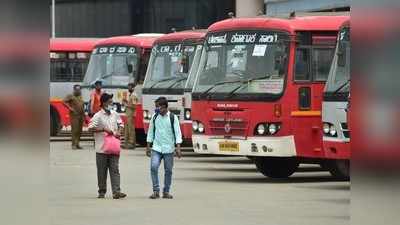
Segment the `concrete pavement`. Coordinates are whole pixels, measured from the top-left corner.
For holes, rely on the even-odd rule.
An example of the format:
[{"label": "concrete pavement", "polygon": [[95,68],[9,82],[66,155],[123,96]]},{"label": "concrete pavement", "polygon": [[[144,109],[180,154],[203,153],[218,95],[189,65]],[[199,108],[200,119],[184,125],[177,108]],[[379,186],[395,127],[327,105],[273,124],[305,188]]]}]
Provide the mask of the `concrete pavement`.
[{"label": "concrete pavement", "polygon": [[349,182],[335,182],[328,173],[315,166],[302,166],[299,173],[294,174],[289,180],[277,181],[269,179],[257,172],[251,161],[243,157],[221,157],[198,155],[192,152],[185,151],[183,159],[175,161],[175,166],[173,184],[171,193],[175,196],[173,200],[160,199],[156,200],[147,199],[151,192],[151,185],[149,169],[149,159],[145,157],[143,147],[133,151],[123,150],[120,161],[121,185],[123,191],[128,194],[128,198],[121,200],[113,200],[109,192],[106,199],[97,199],[97,185],[95,161],[95,153],[91,142],[82,142],[86,150],[71,151],[69,142],[50,142],[50,195],[49,204],[51,211],[51,224],[56,225],[187,225],[254,225],[258,224],[285,225],[342,225],[349,224],[350,188]]}]

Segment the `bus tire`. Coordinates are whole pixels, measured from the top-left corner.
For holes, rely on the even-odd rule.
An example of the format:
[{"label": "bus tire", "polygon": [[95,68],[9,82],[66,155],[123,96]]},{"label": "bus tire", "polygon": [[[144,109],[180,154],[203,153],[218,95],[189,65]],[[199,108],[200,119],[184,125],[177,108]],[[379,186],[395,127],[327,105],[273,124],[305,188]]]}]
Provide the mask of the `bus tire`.
[{"label": "bus tire", "polygon": [[299,166],[299,163],[296,158],[292,158],[270,157],[254,157],[254,161],[258,171],[262,173],[265,176],[272,178],[287,178],[292,175],[296,171]]},{"label": "bus tire", "polygon": [[50,108],[50,136],[57,136],[61,128],[59,115],[58,114],[53,108]]},{"label": "bus tire", "polygon": [[344,180],[349,180],[350,178],[350,161],[348,160],[341,160],[337,159],[339,160],[330,160],[326,162],[326,166],[333,177]]}]

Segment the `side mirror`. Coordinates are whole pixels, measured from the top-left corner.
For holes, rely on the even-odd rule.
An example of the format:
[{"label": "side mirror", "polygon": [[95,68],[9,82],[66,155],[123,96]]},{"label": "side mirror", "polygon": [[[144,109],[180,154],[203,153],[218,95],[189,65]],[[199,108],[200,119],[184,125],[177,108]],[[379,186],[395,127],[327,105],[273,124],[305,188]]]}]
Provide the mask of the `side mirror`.
[{"label": "side mirror", "polygon": [[189,73],[189,61],[187,56],[184,56],[182,59],[182,73]]},{"label": "side mirror", "polygon": [[338,66],[343,67],[345,67],[346,63],[346,56],[345,52],[341,51],[338,51],[337,56],[338,54],[338,63],[337,61]]},{"label": "side mirror", "polygon": [[274,61],[275,61],[274,65],[274,69],[280,72],[279,73],[279,74],[283,73],[284,70],[285,72],[284,64],[285,66],[284,57],[284,53],[282,52],[278,52],[275,54],[275,58]]},{"label": "side mirror", "polygon": [[337,61],[338,66],[343,67],[346,65],[347,56],[346,55],[346,47],[345,43],[343,43],[338,46],[337,58],[338,56],[338,63]]},{"label": "side mirror", "polygon": [[127,66],[128,72],[129,73],[131,74],[133,71],[133,65],[132,64],[128,64]]}]

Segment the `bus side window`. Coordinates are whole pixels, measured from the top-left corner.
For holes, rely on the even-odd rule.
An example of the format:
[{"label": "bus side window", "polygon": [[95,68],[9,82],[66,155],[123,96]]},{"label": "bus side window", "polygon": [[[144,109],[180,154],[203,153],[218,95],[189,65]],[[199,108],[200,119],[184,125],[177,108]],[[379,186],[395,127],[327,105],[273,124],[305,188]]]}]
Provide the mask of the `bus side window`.
[{"label": "bus side window", "polygon": [[295,69],[295,75],[294,77],[295,81],[310,81],[311,79],[310,66],[310,49],[308,48],[299,48],[296,50]]},{"label": "bus side window", "polygon": [[314,76],[314,80],[317,81],[326,81],[328,77],[332,61],[334,54],[334,49],[332,48],[314,48],[313,51],[312,69]]}]

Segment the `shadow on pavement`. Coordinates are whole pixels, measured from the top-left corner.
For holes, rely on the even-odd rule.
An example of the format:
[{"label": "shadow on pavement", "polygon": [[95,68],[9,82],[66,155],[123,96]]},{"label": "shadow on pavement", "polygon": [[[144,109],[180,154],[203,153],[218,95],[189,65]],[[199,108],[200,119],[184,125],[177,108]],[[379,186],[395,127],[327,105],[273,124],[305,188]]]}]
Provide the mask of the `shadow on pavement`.
[{"label": "shadow on pavement", "polygon": [[[338,184],[331,185],[327,186],[325,185],[319,186],[321,185],[315,186],[295,186],[298,188],[315,189],[324,190],[341,191],[348,191],[352,188],[350,188],[350,183],[351,182],[347,182],[349,181]],[[340,181],[339,179],[338,181]]]},{"label": "shadow on pavement", "polygon": [[[231,164],[252,164],[254,163],[250,160],[246,158],[239,158],[238,156],[238,159],[226,159],[222,160],[215,158],[217,159],[194,160],[188,159],[190,160],[185,160],[185,162],[202,163],[214,163]],[[220,158],[219,156],[218,158]]]},{"label": "shadow on pavement", "polygon": [[198,171],[205,171],[210,172],[208,171],[215,172],[225,172],[242,173],[256,173],[257,171],[257,169],[255,168],[181,168],[180,170]]},{"label": "shadow on pavement", "polygon": [[342,181],[337,179],[336,179],[328,175],[326,176],[321,176],[299,177],[292,177],[284,179],[275,179],[264,177],[199,177],[187,178],[189,177],[183,178],[174,178],[180,180],[184,180],[198,182],[215,182],[238,183],[267,183],[271,184],[276,183],[276,184],[283,183],[312,183],[331,182],[335,182]]}]

